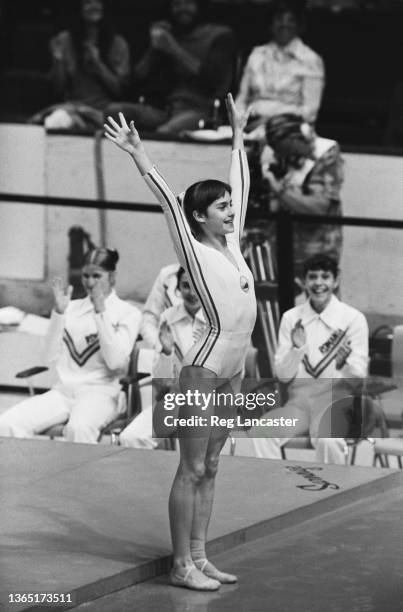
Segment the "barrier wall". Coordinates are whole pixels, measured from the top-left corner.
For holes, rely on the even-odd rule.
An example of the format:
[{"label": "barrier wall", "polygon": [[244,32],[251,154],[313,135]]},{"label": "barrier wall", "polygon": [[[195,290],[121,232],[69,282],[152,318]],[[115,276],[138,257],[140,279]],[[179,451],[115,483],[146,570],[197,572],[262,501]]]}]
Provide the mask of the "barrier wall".
[{"label": "barrier wall", "polygon": [[[94,242],[99,242],[101,222],[100,211],[81,208],[71,209],[0,203],[1,238],[0,305],[13,304],[34,312],[46,310],[49,298],[47,282],[53,275],[67,275],[68,229],[73,225],[81,225],[90,233]],[[89,198],[97,198],[93,138],[56,135],[45,136],[41,128],[29,126],[0,125],[0,191]],[[399,317],[403,311],[403,293],[401,280],[403,276],[403,237],[399,231],[358,228],[344,228],[344,235],[342,295],[344,299],[368,313],[379,313]],[[162,265],[171,262],[175,257],[162,215],[155,214],[106,211],[106,241],[120,250],[121,262],[117,289],[122,296],[142,301],[147,294],[153,279]],[[354,153],[345,153],[346,176],[343,192],[344,215],[403,219],[403,157]],[[225,145],[205,145],[186,143],[147,141],[150,156],[177,194],[194,181],[209,177],[226,180],[229,161],[229,147]],[[147,203],[154,203],[153,197],[138,174],[129,157],[105,140],[102,144],[106,199]]]}]

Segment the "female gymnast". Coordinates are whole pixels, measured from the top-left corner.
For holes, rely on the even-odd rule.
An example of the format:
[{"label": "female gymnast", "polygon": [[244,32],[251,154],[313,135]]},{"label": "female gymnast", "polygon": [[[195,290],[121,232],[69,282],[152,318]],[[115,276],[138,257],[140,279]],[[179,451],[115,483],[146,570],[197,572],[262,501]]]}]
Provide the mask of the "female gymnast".
[{"label": "female gymnast", "polygon": [[[185,356],[180,376],[180,387],[183,392],[220,390],[229,384],[233,392],[239,391],[241,374],[255,321],[256,311],[253,277],[244,260],[240,248],[240,240],[245,218],[249,188],[249,170],[243,146],[243,130],[247,117],[236,110],[232,96],[228,93],[227,100],[228,114],[233,133],[230,175],[229,185],[218,180],[204,180],[190,186],[184,193],[183,208],[147,155],[132,121],[128,126],[123,113],[119,115],[120,125],[110,116],[105,127],[107,137],[130,155],[149,186],[160,202],[166,217],[170,233],[180,262],[187,272],[193,288],[200,299],[207,323],[206,331]],[[205,541],[213,503],[215,479],[220,453],[228,435],[227,427],[209,426],[191,432],[189,427],[180,437],[180,461],[171,491],[169,503],[170,521],[174,555],[171,584],[198,590],[217,590],[222,583],[236,582],[237,577],[220,571],[206,558]],[[205,417],[207,422],[214,409],[211,404],[204,411],[195,401],[184,410],[188,414]]]}]

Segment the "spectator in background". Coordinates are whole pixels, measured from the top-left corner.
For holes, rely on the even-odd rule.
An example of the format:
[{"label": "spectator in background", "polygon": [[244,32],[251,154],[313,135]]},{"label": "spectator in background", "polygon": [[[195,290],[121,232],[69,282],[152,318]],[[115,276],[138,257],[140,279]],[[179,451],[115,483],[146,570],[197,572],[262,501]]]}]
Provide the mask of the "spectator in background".
[{"label": "spectator in background", "polygon": [[308,429],[316,452],[316,460],[326,463],[344,464],[347,453],[347,447],[344,438],[319,437],[321,419],[328,408],[338,399],[352,396],[367,374],[368,362],[368,327],[365,317],[362,313],[337,299],[335,295],[339,280],[339,270],[336,262],[326,255],[316,255],[305,261],[303,276],[307,298],[306,302],[284,313],[280,325],[278,346],[275,356],[275,370],[280,381],[288,384],[288,400],[284,407],[266,413],[269,418],[294,418],[297,424],[288,430],[282,428],[281,433],[290,437],[284,438],[265,437],[267,427],[261,428],[253,427],[248,433],[253,442],[257,457],[281,459],[280,448],[289,438],[305,434]]},{"label": "spectator in background", "polygon": [[[236,103],[241,110],[250,109],[251,125],[257,128],[274,115],[285,113],[294,113],[300,115],[309,123],[314,123],[319,110],[324,84],[324,66],[321,57],[303,43],[299,36],[302,19],[301,11],[295,3],[283,0],[275,3],[271,11],[270,20],[271,43],[254,48],[247,61],[243,74]],[[263,136],[264,129],[258,132]]]},{"label": "spectator in background", "polygon": [[168,308],[182,303],[182,297],[178,290],[178,272],[180,268],[179,264],[172,264],[163,267],[155,280],[144,306],[140,332],[143,339],[146,343],[148,347],[153,349],[157,346],[160,321],[161,314]]},{"label": "spectator in background", "polygon": [[[318,137],[310,126],[299,116],[291,114],[282,114],[269,119],[266,124],[266,141],[269,146],[262,154],[262,174],[269,183],[270,191],[270,207],[272,211],[283,210],[298,214],[304,214],[341,216],[342,212],[340,193],[343,180],[343,163],[337,141]],[[338,262],[341,254],[342,240],[341,226],[328,224],[304,224],[294,225],[294,261],[296,277],[301,277],[303,262],[310,256],[317,253],[327,254]]]},{"label": "spectator in background", "polygon": [[124,38],[113,31],[107,22],[104,13],[104,0],[81,0],[81,13],[75,26],[56,35],[50,42],[50,49],[52,57],[51,77],[56,93],[66,102],[46,109],[33,118],[34,123],[45,119],[46,126],[56,128],[92,128],[102,126],[105,108],[112,100],[121,97],[129,78],[130,68],[129,47]]},{"label": "spectator in background", "polygon": [[227,27],[204,22],[207,0],[169,0],[170,20],[152,24],[150,30],[150,44],[148,50],[134,68],[134,78],[139,87],[165,64],[168,68],[170,81],[166,98],[160,105],[120,103],[111,105],[107,111],[113,115],[122,110],[128,120],[133,120],[139,129],[157,132],[168,135],[176,135],[182,131],[196,129],[201,119],[206,120],[211,116],[215,98],[223,97],[231,87],[235,48],[233,32]]}]

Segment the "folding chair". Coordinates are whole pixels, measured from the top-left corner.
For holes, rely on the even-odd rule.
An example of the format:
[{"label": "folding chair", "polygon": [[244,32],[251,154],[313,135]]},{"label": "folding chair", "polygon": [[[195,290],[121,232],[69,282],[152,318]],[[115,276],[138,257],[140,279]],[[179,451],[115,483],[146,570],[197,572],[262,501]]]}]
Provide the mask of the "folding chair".
[{"label": "folding chair", "polygon": [[[140,388],[145,384],[149,384],[151,380],[150,372],[139,372],[139,357],[141,349],[136,342],[131,353],[127,375],[119,380],[125,397],[124,401],[125,403],[124,408],[119,416],[101,430],[98,441],[100,441],[104,435],[111,435],[111,444],[116,443],[120,432],[124,429],[137,413],[141,411],[141,401]],[[49,369],[40,365],[20,372],[16,374],[16,378],[26,380],[28,388],[29,394],[32,397],[38,389],[34,388],[33,377]],[[40,434],[48,437],[53,440],[58,437],[62,437],[64,427],[68,421],[54,425],[44,430]]]}]

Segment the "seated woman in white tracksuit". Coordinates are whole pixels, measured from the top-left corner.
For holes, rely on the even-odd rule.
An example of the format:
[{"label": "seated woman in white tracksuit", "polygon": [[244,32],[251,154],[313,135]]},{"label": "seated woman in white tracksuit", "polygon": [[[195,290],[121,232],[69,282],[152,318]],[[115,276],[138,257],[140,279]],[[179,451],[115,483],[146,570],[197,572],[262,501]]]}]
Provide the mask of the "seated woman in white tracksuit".
[{"label": "seated woman in white tracksuit", "polygon": [[160,318],[163,312],[170,307],[183,302],[177,287],[178,283],[177,276],[180,265],[176,263],[163,267],[160,271],[154,282],[143,308],[140,332],[142,338],[148,347],[154,349],[158,342]]},{"label": "seated woman in white tracksuit", "polygon": [[[218,389],[231,393],[240,388],[241,377],[256,317],[256,304],[253,277],[242,255],[240,244],[246,213],[249,189],[249,170],[243,146],[243,131],[247,118],[237,111],[230,93],[227,98],[228,115],[233,135],[229,184],[214,180],[202,180],[186,188],[183,199],[183,208],[161,175],[149,159],[133,122],[128,125],[121,112],[119,125],[111,116],[105,127],[107,137],[131,156],[146,182],[161,204],[179,261],[186,271],[193,289],[199,297],[206,320],[206,330],[184,357],[180,378],[180,390],[194,397],[202,390],[210,393]],[[209,522],[213,505],[215,481],[221,451],[230,432],[226,424],[213,426],[210,418],[207,427],[192,432],[191,427],[183,427],[179,436],[180,460],[171,491],[169,503],[171,533],[174,552],[171,585],[199,590],[217,590],[222,583],[236,582],[237,577],[220,571],[207,559],[205,547]],[[197,402],[189,401],[180,413],[195,417],[211,417],[217,407],[210,402],[202,408]],[[234,413],[235,407],[225,406]]]},{"label": "seated woman in white tracksuit", "polygon": [[[157,381],[177,381],[182,367],[183,357],[201,336],[205,329],[206,325],[200,302],[197,296],[192,289],[184,269],[181,266],[177,272],[177,281],[178,295],[182,298],[177,303],[164,311],[160,317],[159,334],[159,341],[157,345],[152,370],[152,377]],[[120,445],[140,449],[152,449],[158,445],[158,439],[152,437],[152,405],[149,405],[132,421],[120,435]]]},{"label": "seated woman in white tracksuit", "polygon": [[120,391],[119,378],[127,372],[130,355],[137,337],[141,320],[140,310],[118,298],[114,290],[116,264],[120,255],[114,250],[99,247],[88,254],[82,272],[82,281],[88,295],[85,299],[71,300],[72,287],[64,288],[60,278],[53,281],[54,305],[44,349],[44,358],[46,365],[55,365],[56,383],[50,391],[26,400],[6,411],[0,418],[0,436],[30,437],[56,424],[65,423],[64,434],[67,440],[73,442],[96,443],[102,428],[114,419],[119,413],[118,398]]},{"label": "seated woman in white tracksuit", "polygon": [[352,394],[359,381],[366,377],[368,365],[368,327],[364,314],[338,299],[334,294],[338,287],[339,273],[336,261],[326,255],[318,254],[307,259],[304,264],[304,283],[308,301],[285,312],[280,323],[278,347],[275,357],[275,369],[279,380],[288,384],[288,402],[282,407],[266,413],[272,419],[280,417],[294,419],[295,427],[284,427],[276,433],[274,429],[254,427],[247,433],[252,440],[257,457],[281,459],[280,447],[292,437],[309,433],[316,452],[316,460],[325,463],[344,464],[347,452],[346,440],[336,437],[325,437],[322,427],[325,413],[336,400]]}]

